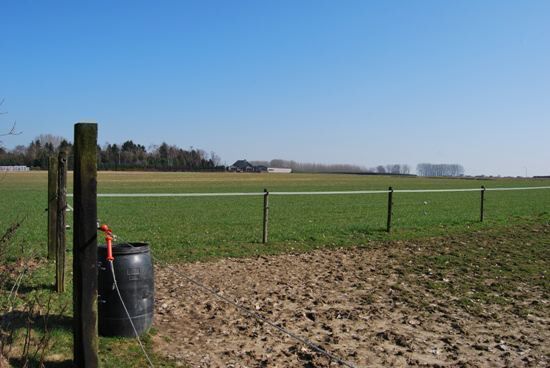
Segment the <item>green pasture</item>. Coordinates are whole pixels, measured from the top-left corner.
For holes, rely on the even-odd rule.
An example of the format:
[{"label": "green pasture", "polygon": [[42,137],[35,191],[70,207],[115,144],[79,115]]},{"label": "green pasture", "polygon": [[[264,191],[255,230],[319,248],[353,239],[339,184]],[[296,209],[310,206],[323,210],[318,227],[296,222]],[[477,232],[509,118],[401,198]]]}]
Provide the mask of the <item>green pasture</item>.
[{"label": "green pasture", "polygon": [[[510,253],[514,256],[504,284],[512,291],[517,285],[517,280],[530,280],[546,269],[546,233],[524,234],[517,244],[515,232],[526,233],[538,223],[549,223],[550,190],[486,192],[485,212],[486,222],[479,224],[480,192],[439,193],[394,193],[393,230],[391,234],[385,232],[387,209],[387,194],[304,196],[270,196],[270,241],[268,245],[261,244],[263,203],[263,196],[225,197],[136,198],[98,198],[98,213],[101,221],[107,223],[126,241],[150,241],[155,256],[167,261],[189,261],[305,250],[321,247],[350,246],[370,243],[378,247],[394,243],[383,240],[419,238],[428,239],[434,236],[463,233],[463,246],[452,250],[431,248],[426,256],[402,261],[411,275],[424,274],[427,267],[443,274],[454,271],[459,279],[484,270],[490,279],[503,270],[494,267],[494,263],[510,264]],[[33,300],[43,306],[52,303],[47,331],[51,338],[47,348],[46,366],[72,367],[72,278],[70,274],[72,229],[68,231],[67,292],[62,294],[51,293],[55,263],[45,261],[46,237],[47,173],[42,172],[4,174],[0,176],[0,227],[3,231],[16,221],[22,223],[14,238],[9,242],[4,254],[16,266],[22,255],[38,263],[23,281],[12,314],[15,322],[14,349],[10,364],[21,367],[24,362],[18,357],[25,338],[26,314],[21,314]],[[98,193],[232,192],[293,191],[377,190],[392,186],[396,189],[429,189],[499,187],[550,186],[550,180],[527,180],[501,179],[489,180],[435,179],[381,176],[308,174],[273,175],[268,174],[101,172],[98,178]],[[103,338],[99,340],[101,367],[135,367],[147,365],[134,339]],[[485,290],[480,278],[455,283],[464,286],[459,290],[448,290],[439,284],[427,285],[450,301],[447,293],[456,292],[457,298],[468,311],[482,308],[464,296],[464,288],[476,290],[476,299],[492,304],[492,290]],[[155,330],[143,337],[145,346],[157,367],[176,367],[176,362],[153,353]],[[33,342],[46,335],[44,315],[36,314],[32,316]],[[471,237],[503,238],[493,248],[481,247],[467,241]],[[10,286],[17,274],[8,277],[0,297],[1,310],[7,310]],[[29,367],[40,367],[38,359],[31,359]],[[72,179],[70,174],[68,188],[72,193]],[[70,212],[67,220],[72,224],[72,217]]]},{"label": "green pasture", "polygon": [[[542,217],[550,218],[550,190],[486,192],[485,223],[479,224],[480,192],[426,193],[394,193],[394,201],[392,234],[385,233],[387,210],[387,194],[357,194],[310,196],[270,196],[270,214],[269,245],[261,244],[263,196],[223,197],[133,198],[98,198],[98,215],[101,221],[109,224],[123,240],[150,242],[156,255],[166,260],[194,260],[230,256],[240,256],[294,250],[298,251],[317,247],[356,245],[375,239],[399,239],[473,231],[480,228],[504,226]],[[98,193],[153,193],[240,192],[287,191],[380,190],[391,186],[395,189],[437,189],[458,188],[542,186],[550,185],[550,179],[454,179],[322,174],[167,173],[100,172],[98,178]],[[0,226],[6,228],[11,222],[24,220],[12,245],[44,255],[46,248],[46,172],[5,173],[0,180]],[[68,191],[72,192],[72,181],[69,173]],[[72,234],[69,229],[69,248]]]}]

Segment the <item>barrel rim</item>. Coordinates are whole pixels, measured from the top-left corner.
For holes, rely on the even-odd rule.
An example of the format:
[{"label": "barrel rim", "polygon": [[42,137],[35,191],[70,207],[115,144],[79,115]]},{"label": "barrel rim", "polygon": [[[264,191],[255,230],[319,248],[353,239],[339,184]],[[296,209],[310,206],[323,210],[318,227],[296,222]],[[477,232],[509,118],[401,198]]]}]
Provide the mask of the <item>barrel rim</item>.
[{"label": "barrel rim", "polygon": [[[112,249],[114,255],[120,255],[135,254],[150,253],[150,244],[146,242],[123,242],[125,243],[113,244]],[[98,245],[98,250],[106,252],[107,245],[103,244]]]}]

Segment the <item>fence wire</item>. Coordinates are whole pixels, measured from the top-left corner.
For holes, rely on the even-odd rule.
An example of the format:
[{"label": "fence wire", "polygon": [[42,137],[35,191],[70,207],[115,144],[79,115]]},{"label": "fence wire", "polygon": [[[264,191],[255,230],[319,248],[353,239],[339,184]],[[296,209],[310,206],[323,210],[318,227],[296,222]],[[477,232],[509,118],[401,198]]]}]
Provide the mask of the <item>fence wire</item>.
[{"label": "fence wire", "polygon": [[[233,196],[264,196],[266,192],[214,192],[210,193],[98,193],[96,197],[108,197],[113,198],[120,197],[124,198],[139,197],[210,197]],[[394,189],[393,193],[427,193],[450,192],[479,192],[484,190],[489,191],[506,191],[550,189],[550,186],[539,186],[535,187],[512,187],[460,188],[438,189]],[[389,193],[391,190],[359,190],[355,191],[299,191],[295,192],[287,191],[277,191],[269,192],[269,195],[285,196],[296,195],[348,195],[371,194],[380,194]],[[67,197],[73,197],[73,193],[68,193]]]},{"label": "fence wire", "polygon": [[351,368],[355,368],[354,365],[344,360],[309,340],[294,333],[276,323],[272,322],[260,314],[242,305],[236,303],[228,297],[224,296],[207,286],[193,279],[172,267],[168,263],[159,261],[156,257],[152,256],[155,262],[163,265],[170,270],[176,275],[199,288],[203,291],[214,296],[224,302],[231,305],[240,311],[245,317],[252,317],[263,323],[268,325],[273,328],[297,341],[307,346],[318,353],[339,364]]}]

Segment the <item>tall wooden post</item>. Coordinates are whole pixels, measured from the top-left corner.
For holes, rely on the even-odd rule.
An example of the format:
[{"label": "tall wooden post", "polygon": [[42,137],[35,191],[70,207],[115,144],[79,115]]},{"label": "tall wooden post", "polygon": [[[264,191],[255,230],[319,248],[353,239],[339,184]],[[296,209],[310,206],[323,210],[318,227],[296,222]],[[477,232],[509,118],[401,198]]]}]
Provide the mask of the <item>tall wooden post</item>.
[{"label": "tall wooden post", "polygon": [[484,220],[484,196],[486,189],[484,186],[481,186],[480,204],[480,222],[483,222]]},{"label": "tall wooden post", "polygon": [[67,205],[66,201],[67,165],[67,153],[64,151],[60,151],[58,159],[58,182],[57,205],[57,231],[56,254],[56,292],[65,292],[65,265],[66,243],[66,211]]},{"label": "tall wooden post", "polygon": [[97,285],[98,281],[97,262],[97,165],[96,157],[97,141],[97,124],[87,123],[79,123],[75,125],[74,154],[74,221],[73,244],[74,249],[73,264],[73,306],[74,324],[73,328],[74,348],[74,366],[81,368],[98,368],[98,340],[97,317]]},{"label": "tall wooden post", "polygon": [[48,172],[48,253],[47,255],[48,259],[55,259],[55,251],[57,239],[56,231],[57,231],[57,197],[58,169],[57,171],[58,161],[56,157],[52,156],[49,157]]},{"label": "tall wooden post", "polygon": [[388,190],[389,190],[388,195],[388,201],[387,220],[387,226],[386,231],[389,233],[391,230],[392,215],[393,197],[393,188],[390,186]]},{"label": "tall wooden post", "polygon": [[264,197],[263,218],[263,232],[262,243],[265,244],[268,242],[268,232],[269,212],[269,193],[267,189],[264,189]]}]

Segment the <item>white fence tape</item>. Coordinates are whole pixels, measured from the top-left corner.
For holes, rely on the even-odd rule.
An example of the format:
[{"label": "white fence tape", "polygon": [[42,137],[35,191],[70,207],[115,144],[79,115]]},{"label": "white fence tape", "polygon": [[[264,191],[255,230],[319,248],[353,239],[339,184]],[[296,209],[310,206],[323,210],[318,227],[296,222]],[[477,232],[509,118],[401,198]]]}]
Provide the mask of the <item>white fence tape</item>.
[{"label": "white fence tape", "polygon": [[[231,192],[227,193],[98,193],[96,197],[183,197],[209,197],[232,196],[263,196],[266,192]],[[368,190],[364,191],[320,191],[298,192],[269,192],[270,195],[345,195],[368,194],[378,194],[389,193],[389,190]],[[392,192],[397,193],[427,193],[450,192],[479,192],[483,190],[482,188],[458,188],[456,189],[397,189]],[[486,191],[506,191],[527,190],[550,189],[550,186],[541,186],[537,187],[518,187],[510,188],[504,187],[486,188]],[[68,193],[67,197],[73,197],[73,193]]]},{"label": "white fence tape", "polygon": [[526,187],[508,188],[504,187],[500,188],[488,188],[485,190],[490,191],[498,191],[517,190],[529,190],[546,189],[550,189],[550,186],[542,186],[538,187]]},{"label": "white fence tape", "polygon": [[480,188],[465,188],[463,189],[413,189],[407,190],[409,189],[399,190],[394,190],[394,193],[428,193],[449,192],[479,192],[483,190]]},{"label": "white fence tape", "polygon": [[374,194],[387,193],[391,191],[387,190],[370,190],[368,191],[321,191],[299,192],[269,192],[270,195],[336,195],[357,194]]}]

